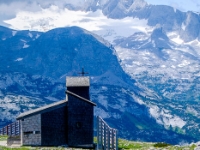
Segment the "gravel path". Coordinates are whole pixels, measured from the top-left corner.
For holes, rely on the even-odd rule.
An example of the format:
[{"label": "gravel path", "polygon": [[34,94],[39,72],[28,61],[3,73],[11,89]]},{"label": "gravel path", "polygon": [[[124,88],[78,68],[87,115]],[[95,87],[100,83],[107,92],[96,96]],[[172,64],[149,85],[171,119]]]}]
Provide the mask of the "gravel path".
[{"label": "gravel path", "polygon": [[7,141],[0,141],[0,145],[3,146],[7,146]]}]

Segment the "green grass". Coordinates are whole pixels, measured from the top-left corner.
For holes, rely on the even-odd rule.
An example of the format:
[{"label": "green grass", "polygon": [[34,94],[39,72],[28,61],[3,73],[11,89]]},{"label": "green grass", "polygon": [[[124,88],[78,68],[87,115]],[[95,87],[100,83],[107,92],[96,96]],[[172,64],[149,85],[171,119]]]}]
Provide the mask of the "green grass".
[{"label": "green grass", "polygon": [[7,140],[8,136],[6,135],[0,135],[0,141],[4,141]]},{"label": "green grass", "polygon": [[194,149],[196,146],[194,144],[190,146],[175,146],[165,143],[156,143],[144,142],[140,142],[130,141],[122,139],[118,139],[120,140],[117,142],[119,142],[118,146],[119,150],[127,150],[125,149],[134,150],[160,150],[164,149],[162,150],[194,150]]},{"label": "green grass", "polygon": [[[0,146],[0,150],[32,150],[32,148],[29,148],[27,147],[28,148],[24,147],[16,148],[12,148]],[[36,149],[35,148],[35,150],[36,150]]]},{"label": "green grass", "polygon": [[160,142],[162,143],[157,143],[153,145],[154,147],[158,148],[161,147],[159,148],[163,147],[162,148],[165,147],[171,146],[171,145],[166,143]]},{"label": "green grass", "polygon": [[[130,141],[122,139],[119,139],[118,142],[118,146],[119,150],[151,150],[171,150],[194,150],[194,149],[196,146],[194,144],[190,146],[175,146],[165,143],[158,143],[142,142]],[[0,146],[0,150],[67,150],[67,148],[57,147],[29,147],[23,146],[19,148],[12,148]],[[8,137],[6,136],[0,136],[0,141],[6,141]],[[95,136],[94,140],[95,144],[97,140]],[[69,149],[72,150],[78,150],[76,149]]]},{"label": "green grass", "polygon": [[130,141],[122,139],[119,139],[118,142],[119,143],[118,146],[119,149],[135,149],[146,150],[151,147],[153,147],[153,143],[139,142]]}]

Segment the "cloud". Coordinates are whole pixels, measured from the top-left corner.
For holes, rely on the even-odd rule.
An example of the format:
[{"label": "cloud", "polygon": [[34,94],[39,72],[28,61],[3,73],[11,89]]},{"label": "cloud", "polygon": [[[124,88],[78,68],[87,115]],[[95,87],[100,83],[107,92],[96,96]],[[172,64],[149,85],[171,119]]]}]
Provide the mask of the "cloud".
[{"label": "cloud", "polygon": [[8,2],[1,1],[0,6],[0,20],[10,19],[11,18],[15,17],[18,12],[23,11],[33,11],[33,12],[41,10],[41,9],[40,5],[36,2],[31,2],[31,3],[27,1],[25,1],[25,2],[21,0],[12,2],[12,0],[8,0]]},{"label": "cloud", "polygon": [[8,20],[14,18],[15,18],[18,13],[21,12],[27,11],[28,12],[35,12],[35,13],[39,12],[43,9],[51,7],[52,5],[56,5],[57,6],[61,9],[63,9],[68,1],[69,0],[58,0],[60,1],[52,0],[43,0],[45,1],[37,0],[4,0],[0,0],[0,25],[9,26],[3,21]]},{"label": "cloud", "polygon": [[41,9],[43,9],[51,7],[52,5],[56,5],[57,6],[61,9],[64,9],[66,5],[67,4],[72,3],[70,4],[75,4],[79,5],[80,3],[82,4],[86,1],[82,0],[58,0],[60,1],[54,0],[42,0],[44,1],[38,0],[4,0],[0,0],[0,21],[10,19],[15,17],[17,13],[22,11],[35,12],[41,11]]}]

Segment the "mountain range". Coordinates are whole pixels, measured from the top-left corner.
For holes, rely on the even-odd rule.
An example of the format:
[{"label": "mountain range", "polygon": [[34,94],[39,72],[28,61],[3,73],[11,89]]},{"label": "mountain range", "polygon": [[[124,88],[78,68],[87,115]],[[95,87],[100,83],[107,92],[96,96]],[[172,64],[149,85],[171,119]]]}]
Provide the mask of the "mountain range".
[{"label": "mountain range", "polygon": [[[190,12],[182,12],[169,6],[159,5],[150,5],[142,0],[97,0],[93,1],[89,0],[85,1],[68,1],[64,7],[71,12],[83,11],[82,13],[88,12],[91,15],[101,11],[101,15],[106,16],[108,24],[101,25],[99,30],[90,31],[76,26],[57,28],[44,32],[24,30],[17,30],[4,27],[0,27],[0,64],[1,62],[0,71],[0,114],[0,127],[14,120],[17,115],[21,112],[48,104],[65,98],[65,76],[77,76],[83,67],[88,73],[91,78],[91,89],[90,94],[91,100],[98,104],[95,110],[95,115],[101,115],[109,124],[109,125],[118,129],[120,137],[128,139],[141,141],[164,142],[175,144],[188,143],[200,140],[199,131],[199,109],[199,104],[200,96],[199,92],[200,84],[200,73],[199,69],[200,63],[199,21],[200,17],[198,13]],[[36,20],[36,24],[31,29],[36,29],[41,22]],[[47,24],[42,24],[47,28],[51,28],[47,20]],[[124,22],[118,26],[111,22]],[[91,20],[84,20],[86,22],[90,24]],[[14,22],[10,21],[10,22],[14,28]],[[113,26],[109,26],[110,21]],[[127,29],[124,25],[129,25]],[[54,17],[49,20],[53,21]],[[123,29],[125,33],[121,32]]]}]

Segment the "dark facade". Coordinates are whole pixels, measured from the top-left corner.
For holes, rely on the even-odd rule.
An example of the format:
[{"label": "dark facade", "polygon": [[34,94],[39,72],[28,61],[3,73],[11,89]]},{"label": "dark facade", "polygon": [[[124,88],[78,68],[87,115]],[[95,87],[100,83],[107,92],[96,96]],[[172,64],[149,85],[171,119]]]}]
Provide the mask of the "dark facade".
[{"label": "dark facade", "polygon": [[[74,95],[70,94],[68,94],[68,103],[70,107],[68,109],[68,145],[73,147],[74,146],[78,146],[80,147],[84,145],[88,145],[93,144],[93,115],[90,114],[93,114],[93,104],[85,102],[84,100],[81,100]],[[77,140],[74,140],[75,139]]]},{"label": "dark facade", "polygon": [[65,145],[67,142],[67,122],[67,106],[66,106],[55,110],[41,114],[41,132],[42,130],[41,139],[41,145],[51,146],[58,145]]},{"label": "dark facade", "polygon": [[95,104],[89,100],[89,77],[70,77],[67,82],[66,100],[60,101],[40,108],[23,113],[16,118],[21,121],[21,139],[22,145],[26,145],[37,146],[35,145],[51,146],[68,145],[71,147],[93,147],[93,107],[97,104]]},{"label": "dark facade", "polygon": [[67,90],[80,96],[84,98],[89,100],[90,99],[89,94],[89,87],[67,87]]},{"label": "dark facade", "polygon": [[41,116],[40,114],[36,114],[38,115],[30,116],[27,118],[22,119],[21,122],[21,141],[23,144],[24,145],[41,145]]}]

